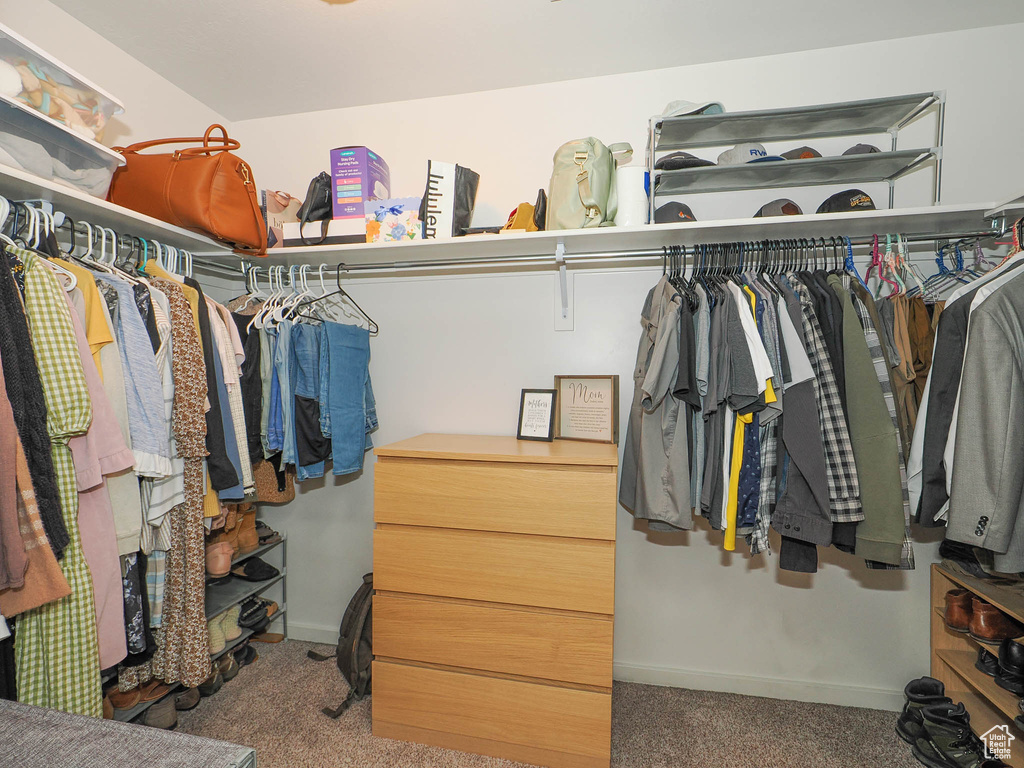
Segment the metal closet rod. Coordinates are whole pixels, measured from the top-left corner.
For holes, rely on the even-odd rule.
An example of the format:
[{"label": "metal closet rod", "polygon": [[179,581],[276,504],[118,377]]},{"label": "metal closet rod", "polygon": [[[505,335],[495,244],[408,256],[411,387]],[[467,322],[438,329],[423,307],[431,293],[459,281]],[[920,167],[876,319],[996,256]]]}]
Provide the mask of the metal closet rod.
[{"label": "metal closet rod", "polygon": [[[364,264],[341,264],[341,269],[346,272],[389,270],[445,268],[511,264],[552,264],[553,255],[508,255],[462,259],[441,259],[418,261],[407,261],[375,262]],[[652,249],[591,252],[578,254],[564,253],[565,261],[640,260],[663,257],[666,252],[660,247]],[[903,236],[906,242],[924,242],[942,240],[958,240],[991,239],[1000,235],[990,229],[981,232],[933,233]],[[197,259],[195,265],[237,274],[239,266],[217,262]],[[874,236],[850,238],[850,244],[856,246],[873,245]],[[778,238],[766,240],[770,242],[793,242],[812,238]],[[246,260],[246,265],[261,266],[255,260]],[[759,240],[729,242],[762,243],[763,239]],[[691,256],[694,244],[684,247]],[[696,245],[728,244],[724,241],[719,243],[705,243]],[[837,236],[836,240],[845,246],[845,241]],[[830,247],[829,238],[825,238]]]}]

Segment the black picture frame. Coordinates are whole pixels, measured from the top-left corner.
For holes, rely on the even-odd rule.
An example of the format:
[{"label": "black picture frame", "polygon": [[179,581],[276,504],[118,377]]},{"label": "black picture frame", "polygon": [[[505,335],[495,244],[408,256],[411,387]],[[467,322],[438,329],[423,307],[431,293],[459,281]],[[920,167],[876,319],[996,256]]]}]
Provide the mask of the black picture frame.
[{"label": "black picture frame", "polygon": [[[517,439],[552,442],[554,438],[557,396],[557,391],[553,389],[522,389],[517,427]],[[546,419],[546,433],[538,434],[535,426],[529,430],[529,434],[524,434],[524,415],[532,416],[531,423],[536,425],[536,418],[538,411],[542,412],[545,408],[548,412]],[[546,405],[542,403],[528,403],[528,396],[541,396],[540,399],[548,399],[549,401]]]}]

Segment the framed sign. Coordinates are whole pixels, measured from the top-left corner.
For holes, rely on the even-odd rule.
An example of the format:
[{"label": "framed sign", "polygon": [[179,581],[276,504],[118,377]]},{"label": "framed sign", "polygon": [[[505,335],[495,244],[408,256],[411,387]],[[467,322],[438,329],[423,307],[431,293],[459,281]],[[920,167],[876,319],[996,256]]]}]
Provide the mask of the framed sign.
[{"label": "framed sign", "polygon": [[610,443],[618,443],[618,375],[601,376],[555,376],[555,387],[558,394],[555,427],[555,438]]},{"label": "framed sign", "polygon": [[557,398],[556,389],[522,389],[517,438],[523,440],[552,441],[554,436],[555,406]]}]

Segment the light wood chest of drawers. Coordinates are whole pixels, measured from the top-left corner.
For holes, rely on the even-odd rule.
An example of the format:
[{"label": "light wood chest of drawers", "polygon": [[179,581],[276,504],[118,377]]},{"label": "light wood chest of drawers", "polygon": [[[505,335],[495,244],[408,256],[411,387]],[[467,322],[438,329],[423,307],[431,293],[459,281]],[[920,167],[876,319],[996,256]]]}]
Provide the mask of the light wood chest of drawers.
[{"label": "light wood chest of drawers", "polygon": [[419,742],[557,768],[608,767],[610,759],[612,659],[617,452],[613,445],[557,441],[552,443],[519,441],[511,437],[423,435],[376,449],[373,638],[373,733],[380,736]]}]

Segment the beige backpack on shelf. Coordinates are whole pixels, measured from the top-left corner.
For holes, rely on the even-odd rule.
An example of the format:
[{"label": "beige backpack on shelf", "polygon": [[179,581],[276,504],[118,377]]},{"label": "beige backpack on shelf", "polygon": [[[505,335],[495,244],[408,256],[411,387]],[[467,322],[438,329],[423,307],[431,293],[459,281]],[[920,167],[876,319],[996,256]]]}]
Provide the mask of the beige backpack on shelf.
[{"label": "beige backpack on shelf", "polygon": [[633,149],[629,143],[618,143],[607,146],[593,136],[564,143],[556,152],[553,159],[553,171],[549,189],[546,223],[546,230],[559,230],[595,227],[612,224],[617,208],[615,185],[615,171],[618,164],[631,158]]}]

